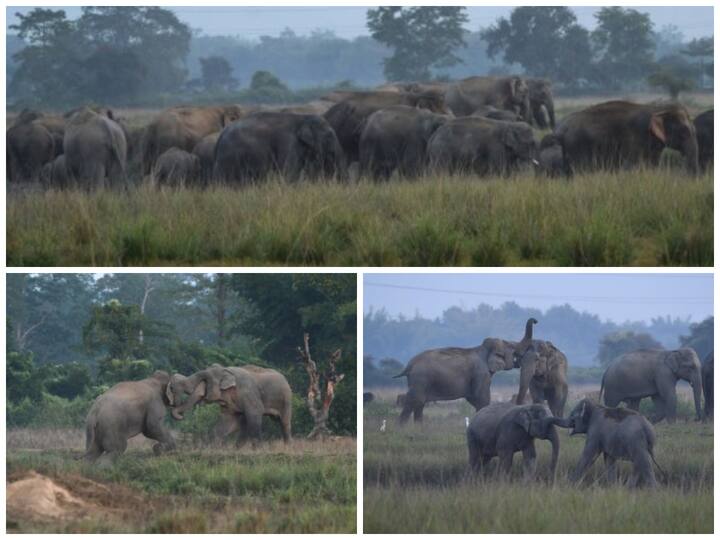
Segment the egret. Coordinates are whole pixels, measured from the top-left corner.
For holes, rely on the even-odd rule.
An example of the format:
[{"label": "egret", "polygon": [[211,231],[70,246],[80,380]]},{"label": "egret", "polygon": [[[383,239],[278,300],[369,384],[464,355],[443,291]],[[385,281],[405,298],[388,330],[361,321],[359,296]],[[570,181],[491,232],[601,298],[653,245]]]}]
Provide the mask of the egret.
[{"label": "egret", "polygon": [[386,430],[386,419],[383,419],[380,429],[381,430],[379,431],[384,433]]}]

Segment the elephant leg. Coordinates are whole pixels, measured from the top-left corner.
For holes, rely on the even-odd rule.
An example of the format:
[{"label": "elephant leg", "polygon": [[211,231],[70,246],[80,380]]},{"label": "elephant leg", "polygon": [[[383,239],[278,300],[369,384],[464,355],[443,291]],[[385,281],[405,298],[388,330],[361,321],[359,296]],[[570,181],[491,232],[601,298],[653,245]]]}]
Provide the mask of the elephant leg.
[{"label": "elephant leg", "polygon": [[221,441],[224,440],[227,436],[240,429],[241,429],[241,417],[233,413],[227,413],[223,412],[218,423],[217,424],[214,429],[214,437]]},{"label": "elephant leg", "polygon": [[279,418],[281,426],[283,437],[284,442],[288,445],[292,441],[291,428],[291,418],[290,414],[286,413]]},{"label": "elephant leg", "polygon": [[472,388],[472,396],[467,400],[473,405],[477,411],[490,404],[491,395],[490,394],[490,385],[491,381],[490,376],[474,383],[474,388]]},{"label": "elephant leg", "polygon": [[641,398],[629,398],[625,400],[626,403],[628,408],[635,411],[639,411],[640,401],[641,403]]},{"label": "elephant leg", "polygon": [[677,381],[661,381],[658,385],[658,392],[659,396],[664,402],[665,406],[663,410],[669,424],[674,423],[676,418],[677,400],[675,385]]},{"label": "elephant leg", "polygon": [[159,419],[147,420],[143,434],[145,437],[158,441],[153,447],[153,451],[155,455],[158,455],[164,451],[170,451],[174,450],[176,445],[173,437],[163,423],[163,418],[159,418]]},{"label": "elephant leg", "polygon": [[405,424],[408,420],[410,416],[413,411],[413,406],[409,399],[406,398],[403,404],[403,409],[400,415],[399,421],[401,425]]},{"label": "elephant leg", "polygon": [[505,475],[509,475],[511,471],[512,467],[513,460],[514,454],[512,451],[504,451],[499,453],[499,457],[500,461],[498,470],[501,470]]},{"label": "elephant leg", "polygon": [[633,457],[634,473],[636,477],[636,486],[639,487],[641,486],[651,488],[656,488],[657,484],[652,465],[651,459],[648,452],[644,449],[637,451]]},{"label": "elephant leg", "polygon": [[613,484],[617,483],[617,467],[616,458],[604,452],[603,456],[606,467],[606,474],[608,483]]},{"label": "elephant leg", "polygon": [[567,384],[557,386],[552,389],[552,399],[549,399],[548,402],[549,407],[554,416],[559,417],[563,417],[564,413],[565,405],[567,397]]},{"label": "elephant leg", "polygon": [[480,450],[477,442],[473,441],[468,443],[469,466],[472,473],[477,473],[480,469]]},{"label": "elephant leg", "polygon": [[423,419],[423,415],[424,403],[416,404],[413,410],[414,422],[418,423],[422,423]]},{"label": "elephant leg", "polygon": [[546,398],[546,392],[545,388],[534,379],[532,379],[529,385],[529,390],[532,401],[535,404],[540,404],[544,402]]},{"label": "elephant leg", "polygon": [[125,451],[127,447],[127,440],[123,438],[117,438],[114,442],[111,450],[106,450],[106,453],[101,456],[99,460],[99,464],[104,467],[110,466],[114,464],[117,460]]},{"label": "elephant leg", "polygon": [[593,445],[586,444],[581,455],[580,459],[570,477],[570,481],[573,483],[581,481],[586,471],[595,461],[599,455],[598,449]]},{"label": "elephant leg", "polygon": [[258,442],[261,438],[262,432],[262,414],[254,412],[249,414],[246,411],[245,416],[245,424],[247,428],[246,432],[248,437]]},{"label": "elephant leg", "polygon": [[536,470],[536,451],[535,446],[532,440],[529,445],[523,449],[523,468],[524,476],[526,481],[532,480],[534,478]]},{"label": "elephant leg", "polygon": [[[666,416],[667,406],[664,400],[658,395],[653,395],[651,398],[655,409],[654,414],[650,420],[653,424],[658,423],[663,420]],[[672,423],[669,417],[667,422]]]}]

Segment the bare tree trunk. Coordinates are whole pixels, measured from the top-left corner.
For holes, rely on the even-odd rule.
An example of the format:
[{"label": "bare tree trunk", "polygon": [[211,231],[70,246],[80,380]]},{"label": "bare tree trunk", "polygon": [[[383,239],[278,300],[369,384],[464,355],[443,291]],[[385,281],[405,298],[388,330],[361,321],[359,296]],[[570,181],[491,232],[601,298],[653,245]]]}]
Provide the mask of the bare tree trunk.
[{"label": "bare tree trunk", "polygon": [[[140,312],[142,316],[144,316],[147,302],[150,294],[155,288],[152,283],[152,274],[145,274],[145,286],[144,291],[143,298],[140,305]],[[139,343],[143,345],[144,339],[144,335],[142,329],[140,329],[139,334]]]},{"label": "bare tree trunk", "polygon": [[314,426],[307,439],[325,438],[331,434],[327,425],[329,410],[335,394],[335,386],[344,378],[344,374],[336,374],[336,364],[340,359],[342,350],[338,349],[334,352],[329,361],[329,369],[325,376],[325,388],[324,397],[321,391],[320,375],[316,363],[312,360],[309,348],[309,333],[304,333],[304,347],[298,347],[299,353],[309,377],[310,381],[307,394],[307,402],[310,414],[314,422]]},{"label": "bare tree trunk", "polygon": [[225,340],[226,334],[226,328],[227,294],[227,289],[226,276],[223,274],[216,274],[216,314],[217,328],[218,344],[222,346]]}]

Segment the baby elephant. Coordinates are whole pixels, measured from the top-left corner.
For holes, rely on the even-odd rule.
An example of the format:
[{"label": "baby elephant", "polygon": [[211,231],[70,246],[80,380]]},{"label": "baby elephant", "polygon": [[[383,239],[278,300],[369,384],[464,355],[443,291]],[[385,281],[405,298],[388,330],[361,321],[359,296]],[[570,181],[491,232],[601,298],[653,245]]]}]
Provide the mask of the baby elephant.
[{"label": "baby elephant", "polygon": [[572,428],[570,435],[586,433],[586,443],[578,463],[570,476],[571,482],[578,482],[600,454],[604,457],[609,482],[615,482],[617,478],[616,463],[617,459],[633,462],[634,468],[630,483],[631,487],[640,486],[655,488],[657,484],[652,465],[655,461],[653,451],[656,438],[653,427],[645,417],[634,411],[623,408],[611,408],[600,405],[587,398],[580,401],[571,412],[568,419],[561,420],[556,424],[562,427]]},{"label": "baby elephant", "polygon": [[494,456],[500,457],[500,467],[506,474],[510,473],[514,454],[523,451],[523,467],[526,478],[533,476],[535,471],[536,453],[534,443],[535,439],[550,440],[552,447],[551,474],[555,476],[559,453],[559,439],[554,424],[561,420],[552,416],[546,406],[537,404],[519,406],[512,403],[496,403],[480,409],[470,423],[467,430],[467,440],[470,466],[473,471],[477,472],[487,465]]},{"label": "baby elephant", "polygon": [[188,185],[199,184],[201,179],[201,166],[199,157],[195,155],[175,147],[172,147],[159,156],[156,162],[154,169],[155,177],[159,185],[181,186]]}]

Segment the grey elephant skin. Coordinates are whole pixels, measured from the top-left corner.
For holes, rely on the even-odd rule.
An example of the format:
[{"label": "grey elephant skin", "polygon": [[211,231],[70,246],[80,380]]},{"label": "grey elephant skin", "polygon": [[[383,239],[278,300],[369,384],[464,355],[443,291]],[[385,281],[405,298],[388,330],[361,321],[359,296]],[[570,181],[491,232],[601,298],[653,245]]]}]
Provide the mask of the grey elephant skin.
[{"label": "grey elephant skin", "polygon": [[424,406],[429,402],[451,400],[464,398],[478,410],[490,404],[490,387],[493,374],[499,371],[512,369],[515,343],[495,338],[486,338],[480,346],[472,348],[449,347],[424,351],[411,359],[403,371],[394,378],[407,377],[408,391],[402,401],[401,423],[406,423],[412,412],[415,422],[422,422]]},{"label": "grey elephant skin", "polygon": [[445,94],[445,102],[456,116],[469,116],[480,107],[484,105],[488,105],[501,109],[516,112],[526,122],[531,122],[529,91],[527,84],[522,78],[515,76],[500,77],[484,76],[470,77],[449,85]]},{"label": "grey elephant skin", "polygon": [[[249,365],[241,367],[225,367],[215,364],[204,370],[199,371],[188,377],[173,375],[167,388],[167,396],[169,403],[173,406],[172,415],[177,419],[182,419],[184,414],[200,402],[221,404],[221,422],[216,428],[216,435],[222,438],[239,431],[237,441],[239,445],[250,439],[259,440],[261,436],[262,416],[270,416],[276,418],[280,423],[285,443],[291,442],[292,400],[292,392],[286,378],[275,370]],[[190,394],[189,398],[183,402],[184,394]]]},{"label": "grey elephant skin", "polygon": [[538,128],[543,129],[549,128],[556,129],[555,119],[554,100],[552,90],[552,83],[546,79],[532,78],[526,79],[529,91],[529,99],[532,121]]},{"label": "grey elephant skin", "polygon": [[702,374],[702,378],[703,392],[705,400],[704,405],[704,411],[706,418],[712,418],[714,415],[714,352],[711,352],[703,361],[701,370]]},{"label": "grey elephant skin", "polygon": [[464,117],[451,120],[436,130],[428,145],[428,153],[431,168],[437,171],[449,172],[450,174],[465,173],[473,173],[480,176],[495,175],[507,176],[521,168],[530,166],[536,153],[536,145],[532,129],[526,122],[507,122],[478,117]]},{"label": "grey elephant skin", "polygon": [[180,149],[173,147],[159,156],[154,166],[153,171],[156,180],[159,185],[178,187],[183,186],[197,186],[201,185],[201,170],[200,159],[196,155]]},{"label": "grey elephant skin", "polygon": [[706,171],[713,166],[714,162],[714,108],[702,113],[695,118],[693,122],[695,128],[698,145],[698,158],[699,166],[702,171]]},{"label": "grey elephant skin", "polygon": [[7,180],[11,182],[31,182],[37,180],[44,165],[51,162],[58,156],[63,153],[64,119],[56,116],[48,116],[32,110],[25,109],[20,113],[6,133]]},{"label": "grey elephant skin", "polygon": [[67,123],[64,139],[65,163],[70,182],[86,190],[92,190],[97,188],[126,186],[127,146],[124,130],[113,118],[112,112],[108,110],[101,114],[89,108],[83,108],[71,116]]},{"label": "grey elephant skin", "polygon": [[513,122],[518,121],[522,121],[522,119],[518,114],[513,111],[499,109],[490,105],[483,105],[474,111],[471,116],[489,118],[489,119]]},{"label": "grey elephant skin", "polygon": [[563,176],[570,176],[566,170],[562,147],[556,136],[552,134],[549,134],[544,136],[539,145],[538,158],[538,166],[536,169],[536,175],[552,178]]},{"label": "grey elephant skin", "polygon": [[213,172],[215,148],[220,135],[220,131],[204,136],[193,148],[192,153],[199,158],[201,171],[201,177],[202,183],[206,185],[211,181]]},{"label": "grey elephant skin", "polygon": [[681,105],[673,103],[661,104],[640,104],[624,101],[609,101],[571,114],[563,119],[554,132],[562,146],[567,168],[575,171],[614,170],[630,168],[643,164],[658,166],[663,149],[667,147],[679,151],[685,159],[688,173],[695,175],[698,171],[698,146],[694,127],[686,109]]},{"label": "grey elephant skin", "polygon": [[663,350],[645,349],[624,354],[613,360],[609,365],[602,378],[601,393],[607,406],[614,407],[624,401],[630,409],[638,411],[641,399],[648,397],[652,398],[657,413],[652,420],[655,424],[665,418],[670,423],[675,422],[677,405],[676,384],[679,379],[687,381],[692,386],[697,420],[702,419],[701,397],[702,393],[701,364],[694,350],[689,347],[676,350]]},{"label": "grey elephant skin", "polygon": [[325,113],[324,117],[335,131],[349,165],[359,160],[359,144],[364,125],[369,116],[378,110],[397,105],[405,105],[418,108],[426,109],[434,113],[445,114],[449,112],[444,103],[442,96],[434,92],[419,93],[409,92],[350,92],[342,93],[340,101],[334,105]]},{"label": "grey elephant skin", "polygon": [[264,179],[268,174],[277,173],[292,182],[298,181],[303,173],[308,179],[333,178],[345,179],[347,173],[344,156],[336,134],[326,120],[322,116],[274,112],[259,112],[251,115],[226,127],[222,132],[216,144],[213,181],[235,184],[244,184]]},{"label": "grey elephant skin", "polygon": [[65,159],[65,155],[63,154],[54,159],[53,161],[45,164],[42,169],[40,177],[41,183],[46,189],[50,188],[55,189],[62,189],[68,187],[69,183]]},{"label": "grey elephant skin", "polygon": [[535,439],[547,440],[551,442],[552,452],[550,471],[553,479],[556,472],[559,454],[559,440],[555,424],[556,420],[545,406],[536,404],[526,405],[516,405],[512,403],[494,403],[478,411],[469,424],[466,434],[470,466],[473,471],[478,472],[485,468],[494,456],[500,458],[500,469],[508,475],[512,466],[513,457],[516,452],[522,452],[524,473],[527,478],[534,476],[536,463]]},{"label": "grey elephant skin", "polygon": [[653,455],[656,438],[653,427],[644,416],[632,410],[621,408],[610,408],[599,405],[588,399],[582,399],[571,412],[568,418],[556,422],[559,427],[572,428],[570,435],[586,434],[586,442],[579,461],[570,475],[571,482],[579,482],[587,470],[600,455],[604,456],[608,481],[613,483],[617,481],[616,460],[629,461],[633,463],[633,472],[630,483],[631,487],[656,487],[657,483],[652,465],[655,460]]},{"label": "grey elephant skin", "polygon": [[369,117],[361,134],[359,150],[360,171],[362,175],[367,175],[376,180],[388,180],[395,170],[402,176],[411,178],[420,175],[425,169],[427,162],[427,144],[433,133],[451,118],[446,115],[437,114],[426,110],[404,105],[398,105],[379,110]]},{"label": "grey elephant skin", "polygon": [[151,377],[139,381],[123,382],[117,384],[97,398],[89,411],[86,421],[86,452],[83,458],[93,462],[102,456],[103,460],[115,461],[127,448],[127,440],[141,433],[146,437],[158,442],[152,447],[155,454],[175,449],[175,442],[164,422],[167,411],[165,398],[167,386],[170,380],[169,373],[157,370]]}]

